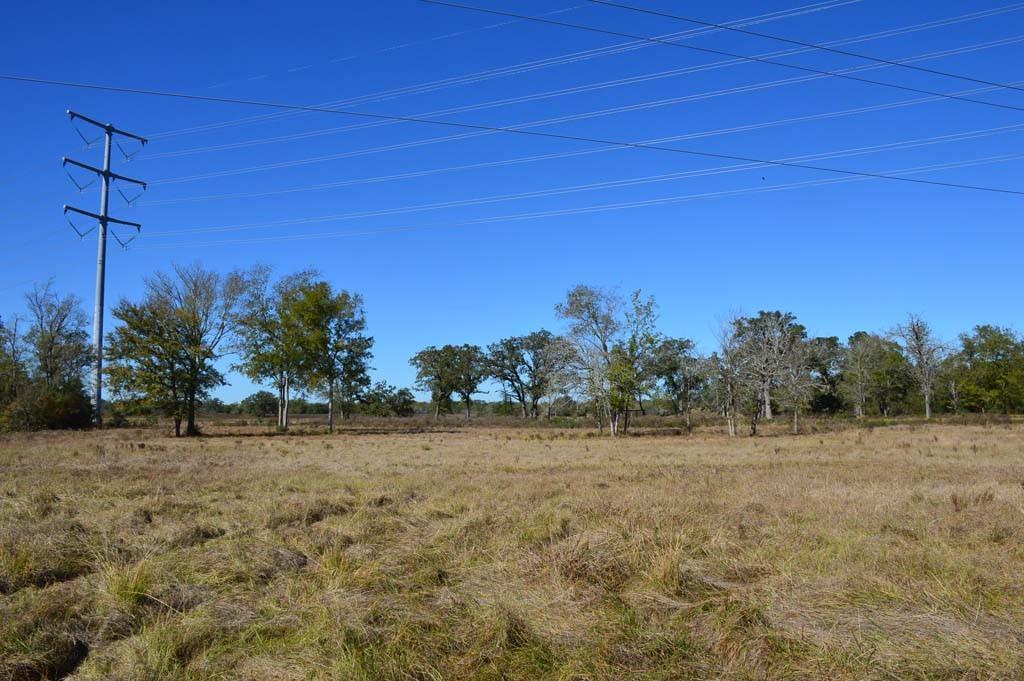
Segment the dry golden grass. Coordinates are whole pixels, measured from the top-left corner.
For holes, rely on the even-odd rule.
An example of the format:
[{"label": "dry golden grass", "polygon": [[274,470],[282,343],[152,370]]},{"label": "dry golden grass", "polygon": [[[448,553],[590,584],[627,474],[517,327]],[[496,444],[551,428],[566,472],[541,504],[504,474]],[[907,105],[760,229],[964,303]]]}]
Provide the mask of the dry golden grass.
[{"label": "dry golden grass", "polygon": [[472,430],[410,434],[353,434],[259,437],[225,436],[175,441],[144,430],[0,439],[0,679],[304,679],[812,679],[1021,679],[1024,667],[1024,427],[1007,425],[906,427],[734,440],[714,434],[601,440],[553,430]]}]

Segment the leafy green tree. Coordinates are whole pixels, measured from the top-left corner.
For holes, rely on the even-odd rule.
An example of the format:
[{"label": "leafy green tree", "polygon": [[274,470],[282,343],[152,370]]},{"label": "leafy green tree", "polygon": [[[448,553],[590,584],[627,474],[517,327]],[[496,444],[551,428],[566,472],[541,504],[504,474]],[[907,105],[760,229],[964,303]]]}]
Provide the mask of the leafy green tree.
[{"label": "leafy green tree", "polygon": [[361,297],[346,291],[334,292],[327,282],[317,282],[303,286],[294,303],[293,314],[297,323],[304,356],[302,367],[307,387],[327,395],[329,431],[333,431],[335,402],[340,406],[342,418],[346,418],[361,395],[370,386],[369,369],[373,339],[365,335],[366,321]]},{"label": "leafy green tree", "polygon": [[329,411],[328,403],[323,402],[308,400],[302,397],[295,397],[290,400],[290,410],[292,414],[315,415],[327,415]]},{"label": "leafy green tree", "polygon": [[880,415],[887,417],[892,416],[905,409],[909,398],[914,388],[915,380],[912,366],[897,343],[887,339],[881,339],[876,363],[872,369],[871,382],[873,400]]},{"label": "leafy green tree", "polygon": [[671,403],[674,413],[684,415],[688,429],[692,426],[691,417],[693,406],[699,401],[701,392],[707,381],[706,363],[696,352],[694,342],[685,338],[666,338],[661,341],[654,354],[652,371],[654,378],[660,382]]},{"label": "leafy green tree", "polygon": [[441,411],[450,412],[452,405],[452,396],[455,392],[458,380],[454,366],[453,351],[455,346],[448,345],[441,348],[430,346],[422,350],[410,359],[410,363],[416,370],[416,385],[419,389],[430,392],[435,419],[439,418]]},{"label": "leafy green tree", "polygon": [[486,356],[479,346],[465,344],[463,345],[446,345],[440,348],[431,346],[421,351],[410,360],[410,364],[417,369],[417,387],[431,393],[431,402],[434,407],[435,418],[439,417],[441,409],[451,410],[453,394],[458,394],[465,405],[467,418],[472,416],[472,396],[479,391],[479,387],[489,375]]},{"label": "leafy green tree", "polygon": [[268,382],[276,388],[278,396],[278,429],[287,430],[289,423],[289,405],[292,389],[301,389],[308,367],[308,358],[304,332],[295,310],[304,290],[313,284],[316,273],[310,270],[294,273],[271,284],[271,269],[266,266],[259,266],[253,270],[246,285],[246,292],[236,318],[237,334],[234,348],[242,360],[234,367],[254,382]]},{"label": "leafy green tree", "polygon": [[845,349],[836,336],[829,337],[817,337],[809,340],[807,346],[807,362],[814,379],[813,393],[809,402],[810,411],[818,413],[835,414],[843,410],[844,402],[840,389],[845,353]]},{"label": "leafy green tree", "polygon": [[[181,435],[181,422],[186,418],[188,377],[183,339],[178,332],[173,308],[151,290],[141,304],[122,299],[111,313],[121,324],[108,335],[106,355],[108,381],[111,392],[136,410],[147,410],[172,418],[176,437]],[[223,383],[223,377],[216,370],[200,379],[203,387],[196,390],[198,395]]]},{"label": "leafy green tree", "polygon": [[81,377],[69,377],[59,387],[49,386],[41,382],[33,382],[26,385],[15,399],[10,402],[0,415],[0,430],[19,431],[27,431],[61,429],[81,429],[89,427],[92,421],[93,412],[92,405]]},{"label": "leafy green tree", "polygon": [[629,412],[636,397],[642,389],[642,378],[639,366],[628,345],[624,343],[613,345],[611,357],[607,372],[609,405],[613,414],[617,416],[621,414],[621,432],[628,432],[629,420]]},{"label": "leafy green tree", "polygon": [[858,331],[849,337],[845,354],[843,360],[839,390],[853,407],[856,419],[866,416],[868,403],[875,389],[875,371],[879,361],[881,350],[884,340],[865,331]]},{"label": "leafy green tree", "polygon": [[245,397],[239,404],[242,413],[262,418],[268,417],[276,412],[277,408],[277,397],[272,393],[266,390],[262,390]]},{"label": "leafy green tree", "polygon": [[205,414],[231,414],[234,410],[236,405],[225,403],[222,399],[215,397],[208,397],[202,401],[198,412]]},{"label": "leafy green tree", "polygon": [[1024,342],[1012,330],[990,325],[979,325],[969,334],[960,335],[960,351],[954,356],[955,362],[954,376],[957,384],[955,392],[959,393],[958,404],[969,411],[1007,413],[1024,411]]},{"label": "leafy green tree", "polygon": [[108,372],[113,390],[127,399],[136,401],[174,419],[175,436],[180,436],[182,420],[186,423],[185,435],[198,435],[196,420],[197,407],[213,388],[225,385],[226,380],[215,364],[222,357],[244,286],[243,277],[236,273],[221,275],[198,265],[174,266],[171,273],[159,273],[145,280],[145,298],[138,304],[123,299],[115,308],[112,315],[122,323],[108,336],[109,358]]},{"label": "leafy green tree", "polygon": [[454,348],[448,352],[453,362],[453,369],[455,380],[454,392],[459,395],[466,409],[466,418],[472,418],[472,396],[480,391],[480,385],[487,379],[489,374],[487,366],[486,355],[480,347],[475,345],[464,344],[459,346],[445,346]]},{"label": "leafy green tree", "polygon": [[87,320],[77,297],[70,295],[59,295],[48,282],[34,288],[25,298],[28,314],[26,330],[20,318],[14,318],[9,325],[0,324],[0,427],[6,430],[29,430],[88,427],[93,409],[85,387],[85,371],[91,362],[93,355],[87,331]]},{"label": "leafy green tree", "polygon": [[376,416],[392,416],[403,417],[415,415],[415,399],[413,393],[407,388],[399,389],[383,381],[382,381],[375,384],[361,396],[361,410],[368,414]]},{"label": "leafy green tree", "polygon": [[[613,372],[619,376],[618,390],[635,398],[641,414],[645,413],[643,398],[656,387],[657,378],[655,374],[656,356],[662,337],[656,328],[658,318],[657,305],[653,296],[643,297],[639,289],[631,294],[630,304],[625,313],[625,328],[628,334],[621,344],[620,360],[626,362],[623,371]],[[628,412],[631,405],[628,400],[624,406],[628,426]]]},{"label": "leafy green tree", "polygon": [[490,375],[499,381],[520,406],[522,418],[538,418],[538,403],[550,390],[558,372],[564,368],[566,357],[563,341],[548,331],[542,330],[527,335],[505,338],[488,346],[487,357],[487,367]]},{"label": "leafy green tree", "polygon": [[564,301],[556,306],[556,314],[568,323],[567,338],[573,349],[572,360],[569,364],[575,379],[576,392],[586,396],[594,407],[600,429],[606,419],[613,437],[628,428],[628,414],[635,401],[643,410],[643,399],[655,386],[655,354],[661,338],[656,329],[657,307],[653,296],[644,298],[638,289],[632,294],[628,305],[617,293],[580,284],[569,291]]}]

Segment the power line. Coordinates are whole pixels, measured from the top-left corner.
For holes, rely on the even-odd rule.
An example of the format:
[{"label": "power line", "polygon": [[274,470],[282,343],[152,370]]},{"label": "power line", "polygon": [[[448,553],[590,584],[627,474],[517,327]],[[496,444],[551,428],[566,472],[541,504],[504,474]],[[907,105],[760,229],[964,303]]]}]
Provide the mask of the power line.
[{"label": "power line", "polygon": [[866,60],[890,66],[896,66],[928,74],[953,78],[984,85],[1024,92],[1024,88],[1010,84],[1002,83],[925,67],[914,66],[897,61],[834,48],[823,44],[810,43],[789,38],[746,29],[651,9],[624,4],[607,0],[586,0],[591,3],[691,23],[705,27],[709,27],[777,41],[813,49]]},{"label": "power line", "polygon": [[[588,183],[523,192],[484,196],[392,208],[356,211],[338,214],[289,219],[260,223],[150,231],[149,238],[161,238],[191,234],[236,231],[317,222],[326,222],[420,212],[443,209],[547,197],[590,191],[638,186],[671,181],[746,171],[765,167],[765,165],[748,163],[697,170],[677,172],[633,178]],[[844,158],[903,149],[916,149],[940,144],[970,140],[998,134],[1024,130],[1024,123],[924,138],[919,138],[792,157],[784,160],[796,161]]]},{"label": "power line", "polygon": [[[424,225],[410,225],[355,232],[320,232],[235,239],[178,242],[170,244],[147,245],[140,248],[147,250],[165,250],[186,247],[200,247],[255,244],[379,235],[389,233],[419,231],[425,229],[446,228],[596,213],[660,205],[668,205],[706,199],[764,193],[877,179],[868,177],[846,177],[842,178],[821,179],[709,192],[697,194],[687,194],[639,201],[592,205],[574,208],[492,216],[454,222],[443,222]],[[894,170],[895,173],[917,173],[983,165],[1024,159],[1024,154],[1001,155]],[[289,224],[302,224],[297,221]]]},{"label": "power line", "polygon": [[[322,190],[416,178],[449,172],[507,166],[593,154],[613,150],[607,147],[594,147],[582,150],[536,155],[468,164],[462,164],[402,173],[349,179],[282,189],[253,192],[239,192],[147,201],[145,205],[169,205],[192,202],[228,199],[243,199],[282,195],[301,192]],[[892,104],[819,114],[709,131],[698,132],[651,140],[656,143],[702,138],[800,121],[835,117],[872,110],[880,110],[923,101],[919,99]],[[969,139],[1018,130],[1024,123],[939,136],[923,139],[863,147],[859,149],[887,149],[919,142],[939,143]]]},{"label": "power line", "polygon": [[997,108],[1024,112],[1024,107],[980,100],[927,90],[920,88],[853,76],[839,72],[817,69],[750,55],[743,55],[727,51],[675,42],[654,37],[649,37],[585,25],[566,22],[528,15],[438,0],[416,0],[422,3],[511,17],[567,28],[633,39],[710,54],[730,57],[747,61],[766,64],[890,88],[935,96]]},{"label": "power line", "polygon": [[[164,185],[238,175],[369,155],[474,138],[491,134],[490,132],[473,132],[390,144],[298,159],[246,166],[193,175],[162,178],[152,181],[151,185]],[[776,80],[652,101],[542,119],[516,124],[516,128],[523,129],[558,123],[570,122],[619,113],[638,111],[656,107],[702,100],[715,97],[768,89],[781,86],[812,81],[826,76],[810,75]],[[926,53],[910,59],[925,59],[989,48],[994,43],[988,42],[938,52]],[[349,131],[384,125],[393,125],[393,121],[377,122],[344,126],[338,129]],[[856,113],[894,108],[904,103],[896,103],[857,108],[849,111]],[[692,139],[692,135],[681,135],[645,141],[649,143]],[[902,100],[908,104],[914,104],[941,101],[943,97],[925,97],[912,100]],[[848,71],[877,69],[881,67],[870,65],[849,68]],[[960,92],[966,94],[990,91],[994,88],[979,88]],[[1017,36],[1012,41],[1020,42],[1024,37]],[[815,116],[808,116],[805,120],[813,120]],[[994,42],[1001,43],[1007,39]]]},{"label": "power line", "polygon": [[[665,78],[692,74],[743,63],[743,60],[729,60],[694,66],[570,87],[550,91],[431,111],[416,115],[431,116],[465,112],[530,102],[556,97],[645,82]],[[147,156],[144,160],[184,156],[193,154],[237,149],[273,143],[290,141],[393,124],[393,122],[376,122],[334,127],[220,144],[174,150]],[[656,101],[667,103],[697,100],[725,94],[736,94],[821,79],[827,76],[802,76],[759,83]],[[903,59],[903,63],[925,60],[1018,43],[1024,40],[1024,36],[1019,35],[945,50],[920,54]],[[873,70],[883,67],[876,65],[865,65],[838,70],[838,73],[851,73]],[[768,54],[772,56],[797,54],[806,50],[788,50]],[[963,91],[953,94],[968,94],[976,92],[986,92],[996,88]],[[595,112],[616,112],[616,107]],[[862,37],[842,41],[862,41]],[[547,119],[556,122],[559,118]]]},{"label": "power line", "polygon": [[[557,65],[588,60],[597,57],[616,54],[649,46],[643,40],[611,46],[586,50],[476,72],[377,92],[345,99],[322,102],[320,106],[349,106],[383,101],[413,94],[421,94],[460,85],[471,84],[494,78],[524,73]],[[827,0],[797,7],[789,10],[778,11],[729,22],[738,25],[753,25],[859,3],[864,0]],[[170,136],[205,132],[243,124],[275,119],[290,114],[267,114],[150,134],[151,139],[163,139]],[[662,37],[689,37],[714,32],[707,29],[690,29],[668,34]],[[973,13],[979,17],[1020,9],[1024,3],[1017,3],[1007,7]]]},{"label": "power line", "polygon": [[202,101],[291,110],[336,114],[382,120],[391,120],[534,137],[676,153],[696,157],[747,162],[852,176],[869,177],[909,183],[977,191],[1024,196],[1024,191],[959,183],[927,180],[842,169],[806,164],[767,160],[738,155],[702,151],[577,135],[441,120],[411,116],[403,116],[338,109],[263,100],[242,99],[138,88],[0,74],[1,80],[102,91],[181,99],[191,101]]},{"label": "power line", "polygon": [[[485,25],[409,41],[356,54],[352,54],[264,73],[220,82],[209,86],[205,89],[213,89],[234,83],[249,82],[262,79],[277,73],[294,73],[322,66],[328,66],[367,57],[388,53],[421,45],[428,44],[474,33],[481,32],[514,24],[514,19]],[[585,7],[587,5],[578,4],[544,13],[545,16],[561,14]]]},{"label": "power line", "polygon": [[[1024,9],[1024,1],[1012,4],[846,38],[823,43],[830,46],[864,42],[996,16]],[[607,48],[597,48],[467,75],[459,78],[473,78],[472,83],[488,78],[521,73],[549,66],[580,61],[608,54],[614,54],[649,45],[641,40]],[[736,26],[754,25],[833,9],[858,3],[863,0],[829,0],[736,20],[729,25]],[[365,127],[361,126],[344,126],[288,136],[265,138],[238,143],[208,146],[143,156],[139,160],[145,160],[242,147],[319,135]],[[251,117],[151,134],[149,139],[169,137],[180,134],[206,132],[205,128],[220,128],[260,121],[266,118],[291,115],[286,113]],[[381,101],[409,94],[432,91],[428,89],[417,91],[401,88],[344,101]],[[696,72],[706,68],[702,66],[671,70],[631,79],[623,79],[623,84]],[[809,50],[784,50],[765,54],[761,56],[786,56],[800,54]],[[697,29],[667,34],[661,37],[687,37],[698,35]],[[434,86],[454,79],[444,79],[421,85],[425,88],[439,89],[450,85]],[[921,55],[913,59],[931,58],[957,53],[950,51]],[[713,68],[741,63],[742,60],[716,62],[706,67]],[[565,94],[575,93],[575,88],[567,88]],[[974,90],[957,93],[966,94],[986,90]],[[1000,43],[996,41],[983,45],[996,46]],[[608,81],[608,86],[612,86],[615,81]],[[12,180],[21,175],[8,177]]]}]

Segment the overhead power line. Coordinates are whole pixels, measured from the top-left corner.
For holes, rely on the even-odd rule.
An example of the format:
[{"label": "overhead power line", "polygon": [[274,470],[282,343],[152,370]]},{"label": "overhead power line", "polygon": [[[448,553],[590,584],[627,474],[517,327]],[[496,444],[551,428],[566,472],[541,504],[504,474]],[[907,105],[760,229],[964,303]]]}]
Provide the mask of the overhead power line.
[{"label": "overhead power line", "polygon": [[[418,231],[426,229],[459,227],[607,212],[612,211],[661,205],[671,205],[699,200],[764,193],[869,180],[875,178],[845,177],[812,180],[725,190],[665,197],[638,201],[591,205],[572,208],[509,214],[476,218],[454,222],[449,221],[422,225],[407,225],[359,231],[325,232],[200,241],[186,241],[167,244],[148,245],[139,247],[146,250],[161,250],[188,247],[199,247],[256,244],[379,235],[389,233]],[[917,173],[1021,160],[1024,154],[1007,154],[974,159],[893,170],[894,173]],[[330,220],[315,218],[305,222],[325,222]],[[303,224],[302,220],[293,220],[287,224]]]},{"label": "overhead power line", "polygon": [[[601,146],[572,151],[565,151],[454,165],[373,176],[337,180],[306,185],[267,190],[198,195],[146,201],[144,205],[150,206],[237,199],[246,199],[342,188],[360,185],[377,184],[429,176],[452,172],[519,165],[543,161],[570,158],[612,151],[617,148]],[[812,120],[836,118],[848,115],[899,108],[931,100],[921,98],[888,104],[823,113],[685,134],[648,140],[652,144],[706,138]],[[930,138],[937,143],[969,139],[1018,130],[1024,123],[961,133],[957,133]],[[900,142],[866,147],[870,149],[891,147]],[[906,142],[916,142],[921,140],[909,140]]]},{"label": "overhead power line", "polygon": [[[322,66],[328,66],[367,57],[389,53],[413,47],[437,42],[474,33],[481,32],[514,24],[514,19],[441,34],[391,45],[367,51],[304,64],[220,82],[209,86],[205,89],[212,89],[236,83],[249,82],[266,78],[279,73],[290,74]],[[578,4],[558,9],[545,13],[545,15],[552,15],[563,14],[587,6],[582,4]]]},{"label": "overhead power line", "polygon": [[917,184],[986,192],[1024,196],[1024,191],[1004,188],[920,179],[775,160],[758,159],[753,157],[695,150],[569,134],[425,118],[365,112],[263,100],[243,99],[148,89],[0,74],[0,80],[112,92],[181,99],[189,101],[200,101],[343,115],[370,119],[402,121],[472,130],[498,132],[516,135],[648,150],[687,155],[694,157],[738,161],[851,176],[865,177]]},{"label": "overhead power line", "polygon": [[659,38],[644,36],[586,25],[561,21],[535,16],[438,0],[416,0],[422,3],[516,18],[559,27],[639,40],[704,53],[730,57],[747,61],[771,65],[894,89],[936,96],[991,107],[1024,112],[1024,107],[970,98],[903,85],[854,76],[838,72],[797,65],[766,58],[676,42]]},{"label": "overhead power line", "polygon": [[[445,78],[366,94],[345,99],[321,102],[317,105],[335,107],[374,103],[408,95],[421,94],[461,85],[468,85],[500,77],[525,73],[567,63],[574,63],[602,56],[617,54],[650,46],[642,40],[612,46],[586,50]],[[859,3],[864,0],[829,0],[735,20],[729,23],[737,25],[753,25]],[[149,135],[151,139],[163,138],[176,135],[208,132],[238,125],[262,122],[291,114],[268,114],[159,132]],[[1021,9],[1024,3],[1018,2],[1013,5],[973,13],[963,18],[979,18]],[[684,38],[715,32],[707,29],[691,29],[670,33],[662,37]]]},{"label": "overhead power line", "polygon": [[[290,160],[231,168],[199,174],[162,178],[152,181],[152,185],[166,185],[280,169],[421,147],[476,138],[493,134],[492,132],[471,132],[389,144]],[[543,126],[589,119],[602,116],[640,111],[658,107],[704,100],[724,96],[764,90],[826,78],[818,75],[802,75],[788,78],[690,94],[656,100],[528,121],[508,126],[523,130]],[[941,97],[930,96],[873,106],[853,108],[849,113],[859,113],[884,110],[905,105],[942,101]],[[915,56],[911,59],[925,59],[989,48],[995,43],[989,42]],[[337,131],[350,131],[397,124],[393,121],[375,121],[337,127]],[[647,144],[692,139],[692,134],[643,141]],[[876,65],[863,65],[849,68],[849,72],[883,68]],[[957,94],[973,94],[990,91],[995,88],[987,87],[962,91]],[[450,113],[451,109],[414,114],[418,116],[433,116]],[[796,117],[793,121],[814,120],[817,116]],[[1015,43],[1024,40],[1024,35],[1012,39]],[[741,129],[756,129],[761,126],[755,125]],[[994,42],[1002,44],[1006,39]],[[465,107],[474,110],[479,107]]]},{"label": "overhead power line", "polygon": [[[653,81],[658,79],[698,73],[743,63],[743,60],[727,60],[705,64],[563,88],[548,91],[417,113],[421,116],[435,116],[502,107],[513,104],[528,103],[546,99]],[[188,148],[147,155],[143,160],[148,160],[238,149],[267,144],[291,141],[394,124],[394,122],[373,122],[325,128],[260,138]],[[756,83],[659,100],[650,104],[656,105],[695,101],[723,95],[739,94],[826,78],[820,75],[805,75]],[[914,55],[903,59],[903,63],[939,58],[1024,42],[1024,34],[959,47]],[[884,65],[861,65],[840,70],[839,73],[854,73],[884,68]],[[588,113],[587,116],[619,112],[623,107],[612,107]],[[783,56],[801,53],[807,50],[787,50],[770,53],[766,56]],[[956,92],[952,94],[973,94],[999,88],[989,87]],[[838,42],[860,41],[868,38],[859,36]],[[576,119],[571,116],[547,119],[553,121]],[[917,28],[909,27],[908,32]]]},{"label": "overhead power line", "polygon": [[[373,93],[352,99],[332,102],[332,106],[353,103],[358,100],[364,103],[380,101],[504,76],[515,75],[555,65],[580,62],[593,58],[620,53],[651,45],[642,41],[635,41],[606,48],[596,48],[469,74],[451,79],[444,79],[398,89]],[[1007,5],[830,41],[824,45],[833,46],[846,45],[893,37],[992,17],[1024,10],[1024,1]],[[778,11],[730,21],[732,26],[750,26],[834,9],[859,3],[863,0],[827,0]],[[296,115],[293,111],[245,118],[178,129],[149,135],[150,139],[192,133],[203,133],[238,125],[261,122],[275,117]],[[167,156],[238,148],[279,141],[289,141],[292,136],[278,136],[234,144],[213,145],[145,156],[140,160],[150,160]],[[623,80],[622,84],[651,80],[737,64],[743,60],[730,60],[698,67],[669,70],[634,79]],[[295,139],[355,129],[361,126],[345,126],[297,134]],[[714,32],[701,29],[666,34],[660,37],[687,37]],[[758,56],[788,56],[811,51],[799,49],[770,52]],[[966,47],[955,51],[946,51],[917,56],[914,60],[957,54]],[[1000,40],[977,46],[986,48],[1000,46]],[[956,94],[972,94],[986,90],[967,90]],[[568,88],[563,94],[575,93],[576,88]],[[615,86],[614,82],[608,81],[608,87]],[[556,90],[551,96],[563,93]]]},{"label": "overhead power line", "polygon": [[[711,168],[595,182],[512,193],[489,195],[414,205],[365,210],[311,217],[285,219],[277,221],[205,227],[184,227],[172,230],[149,230],[149,238],[162,238],[202,233],[240,231],[285,225],[335,221],[414,213],[444,209],[564,195],[590,191],[634,187],[694,178],[729,174],[764,168],[762,164],[744,163]],[[906,139],[894,142],[801,155],[785,159],[792,161],[813,161],[866,155],[906,149],[917,149],[942,144],[971,140],[1024,130],[1024,123],[923,138]]]},{"label": "overhead power line", "polygon": [[895,66],[933,75],[937,75],[1000,88],[1024,92],[1024,88],[1006,83],[1002,83],[926,67],[917,66],[897,61],[835,48],[824,44],[812,43],[738,27],[641,7],[605,0],[586,0],[591,3],[694,24],[705,27],[719,29],[777,41],[799,46],[870,61],[891,66]]}]

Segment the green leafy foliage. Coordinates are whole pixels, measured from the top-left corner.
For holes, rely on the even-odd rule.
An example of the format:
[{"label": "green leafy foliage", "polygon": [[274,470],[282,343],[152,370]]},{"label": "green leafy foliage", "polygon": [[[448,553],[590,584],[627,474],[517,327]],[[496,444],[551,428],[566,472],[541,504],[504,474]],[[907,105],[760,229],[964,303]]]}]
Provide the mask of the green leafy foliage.
[{"label": "green leafy foliage", "polygon": [[231,332],[235,310],[244,284],[240,274],[223,276],[197,265],[174,267],[172,273],[159,273],[147,280],[145,299],[137,304],[123,299],[112,313],[121,323],[108,337],[110,365],[108,370],[111,386],[119,396],[144,404],[155,412],[174,418],[175,434],[180,434],[181,422],[186,421],[186,435],[197,435],[196,408],[212,389],[225,384],[225,378],[215,363],[223,355],[223,344]]}]

